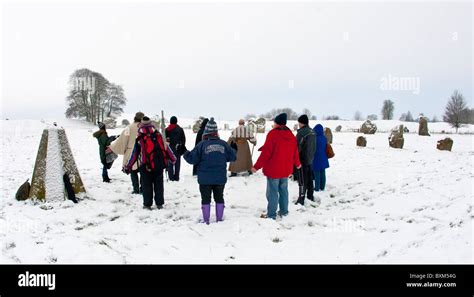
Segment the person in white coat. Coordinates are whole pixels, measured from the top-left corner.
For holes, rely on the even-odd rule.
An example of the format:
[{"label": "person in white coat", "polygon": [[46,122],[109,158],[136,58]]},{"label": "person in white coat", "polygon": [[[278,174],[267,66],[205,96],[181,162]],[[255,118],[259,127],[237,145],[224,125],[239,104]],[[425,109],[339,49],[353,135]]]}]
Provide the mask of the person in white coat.
[{"label": "person in white coat", "polygon": [[[111,143],[110,148],[115,154],[123,155],[123,166],[127,165],[133,150],[137,136],[139,125],[145,114],[141,112],[137,112],[134,118],[134,122],[129,125],[122,131],[120,135],[115,141]],[[141,186],[137,164],[134,164],[132,170],[130,174],[132,182],[133,189],[132,194],[141,194]]]}]

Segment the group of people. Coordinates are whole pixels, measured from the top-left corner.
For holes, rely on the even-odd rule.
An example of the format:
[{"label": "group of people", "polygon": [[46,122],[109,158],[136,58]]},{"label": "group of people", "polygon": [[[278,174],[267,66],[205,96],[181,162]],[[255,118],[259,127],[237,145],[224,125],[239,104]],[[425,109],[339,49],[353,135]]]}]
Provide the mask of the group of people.
[{"label": "group of people", "polygon": [[171,117],[169,126],[165,130],[165,135],[161,134],[150,119],[141,112],[137,112],[133,123],[127,126],[113,142],[107,134],[105,124],[99,124],[100,130],[94,133],[99,143],[100,155],[103,166],[102,174],[104,182],[110,182],[107,172],[108,167],[105,156],[108,150],[123,156],[123,172],[131,175],[133,194],[143,194],[143,207],[150,210],[154,200],[158,209],[162,208],[164,203],[163,172],[167,170],[169,181],[179,181],[181,155],[187,163],[193,165],[193,175],[197,175],[200,193],[203,222],[210,224],[211,198],[214,197],[216,221],[222,221],[225,207],[224,191],[227,180],[227,163],[229,163],[230,178],[242,173],[252,174],[262,169],[267,179],[266,195],[268,203],[266,212],[260,217],[274,219],[278,216],[286,216],[288,212],[288,178],[296,172],[295,177],[303,184],[297,203],[304,205],[305,198],[315,201],[313,192],[325,190],[325,169],[329,167],[326,151],[326,141],[322,126],[318,124],[312,130],[309,126],[308,116],[303,115],[298,119],[299,127],[296,137],[287,126],[287,115],[283,113],[275,117],[272,130],[267,134],[265,142],[259,150],[261,152],[257,161],[253,165],[249,143],[255,146],[257,141],[253,131],[246,125],[244,120],[239,120],[239,126],[233,130],[229,139],[225,141],[220,138],[217,124],[213,118],[203,120],[197,135],[194,147],[190,152],[186,146],[186,137],[175,116]]}]

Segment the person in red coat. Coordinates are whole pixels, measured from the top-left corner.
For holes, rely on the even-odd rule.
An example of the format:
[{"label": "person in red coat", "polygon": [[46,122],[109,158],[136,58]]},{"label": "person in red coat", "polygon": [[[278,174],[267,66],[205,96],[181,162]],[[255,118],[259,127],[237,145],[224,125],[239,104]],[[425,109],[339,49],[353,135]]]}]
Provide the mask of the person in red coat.
[{"label": "person in red coat", "polygon": [[251,172],[255,173],[263,167],[263,172],[267,179],[267,187],[266,194],[268,202],[267,209],[267,214],[262,214],[261,218],[269,218],[276,219],[278,206],[279,206],[279,215],[284,216],[288,214],[288,177],[293,173],[293,166],[301,168],[296,138],[291,131],[286,125],[287,121],[287,116],[285,112],[275,117],[273,129],[268,134],[264,144],[259,150],[261,153]]}]

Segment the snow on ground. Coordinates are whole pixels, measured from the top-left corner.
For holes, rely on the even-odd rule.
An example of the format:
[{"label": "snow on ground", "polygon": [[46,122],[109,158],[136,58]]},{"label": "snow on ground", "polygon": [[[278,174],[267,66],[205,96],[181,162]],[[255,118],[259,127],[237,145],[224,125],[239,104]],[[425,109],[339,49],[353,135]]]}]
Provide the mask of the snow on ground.
[{"label": "snow on ground", "polygon": [[[320,207],[290,205],[290,215],[278,221],[260,219],[258,215],[266,209],[265,188],[266,180],[260,171],[257,175],[229,179],[225,192],[226,206],[224,223],[200,224],[200,197],[196,179],[191,176],[192,167],[183,161],[181,182],[165,182],[165,209],[149,211],[142,209],[142,197],[131,194],[131,178],[121,172],[121,159],[117,160],[110,172],[111,184],[102,183],[97,140],[91,136],[96,128],[78,121],[58,120],[58,124],[64,126],[79,170],[87,191],[87,197],[77,204],[67,201],[53,201],[42,203],[30,201],[19,202],[14,199],[16,190],[26,179],[31,177],[42,130],[50,123],[30,120],[0,121],[1,136],[0,165],[0,223],[1,263],[473,263],[473,257],[473,191],[473,135],[449,135],[454,141],[453,152],[436,150],[436,141],[446,136],[434,133],[431,137],[422,137],[412,133],[406,135],[405,148],[401,150],[388,148],[387,133],[367,135],[368,147],[358,149],[354,144],[359,133],[334,133],[334,149],[336,154],[327,173],[328,185],[325,194],[317,194],[323,199]],[[325,121],[324,125],[333,129],[341,123],[345,132],[358,127],[361,122],[347,121]],[[430,130],[453,132],[445,123],[429,123]],[[385,131],[396,125],[398,121],[377,121],[380,130]],[[298,191],[297,183],[290,182],[290,199],[295,201]],[[186,130],[190,149],[196,137],[191,130]],[[121,128],[109,131],[109,135],[120,134]],[[221,136],[226,140],[230,131],[221,131]],[[264,135],[258,135],[259,146],[264,142]],[[417,127],[416,123],[408,127],[413,132]],[[182,120],[184,127],[193,120]],[[467,132],[474,130],[470,126],[462,129]]]}]

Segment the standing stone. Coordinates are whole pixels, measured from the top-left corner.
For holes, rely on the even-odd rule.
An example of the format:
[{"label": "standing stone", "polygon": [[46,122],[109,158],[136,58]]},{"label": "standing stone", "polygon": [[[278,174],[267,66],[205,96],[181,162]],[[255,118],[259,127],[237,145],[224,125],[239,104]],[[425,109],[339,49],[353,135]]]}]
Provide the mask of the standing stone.
[{"label": "standing stone", "polygon": [[440,150],[444,150],[451,151],[453,145],[453,141],[450,137],[441,140],[438,140],[437,145],[437,149]]},{"label": "standing stone", "polygon": [[357,139],[356,144],[357,146],[362,147],[366,147],[367,141],[365,137],[361,136],[360,135]]},{"label": "standing stone", "polygon": [[335,132],[340,132],[342,130],[342,126],[340,125],[339,125],[335,128]]},{"label": "standing stone", "polygon": [[264,118],[258,118],[255,122],[257,126],[256,134],[257,133],[265,133],[265,129],[266,121]]},{"label": "standing stone", "polygon": [[368,134],[375,134],[376,130],[377,130],[377,126],[369,120],[366,120],[361,126],[360,131],[361,133]]},{"label": "standing stone", "polygon": [[[197,119],[194,123],[192,127],[193,133],[197,133],[200,129],[201,124],[205,118],[201,116],[200,115],[199,119]],[[158,125],[157,127],[159,127]]]},{"label": "standing stone", "polygon": [[403,135],[404,127],[405,126],[401,125],[397,128],[392,129],[391,134],[389,138],[389,143],[390,147],[395,148],[402,149],[404,144],[404,140]]},{"label": "standing stone", "polygon": [[324,135],[326,136],[328,144],[332,144],[333,138],[332,132],[330,128],[326,127],[324,131]]},{"label": "standing stone", "polygon": [[225,131],[230,130],[229,128],[229,124],[227,123],[224,124],[224,129]]},{"label": "standing stone", "polygon": [[428,122],[426,117],[420,116],[419,121],[419,127],[418,134],[422,136],[430,136],[428,129]]},{"label": "standing stone", "polygon": [[60,129],[56,128],[44,129],[40,142],[36,159],[31,186],[29,193],[29,198],[43,200],[47,199],[52,200],[56,198],[64,199],[65,195],[65,187],[63,181],[63,175],[67,174],[75,194],[85,193],[85,189],[70,148],[64,129]]}]

